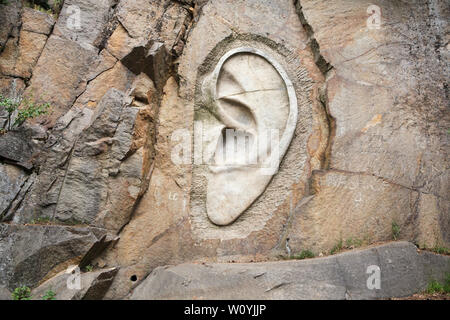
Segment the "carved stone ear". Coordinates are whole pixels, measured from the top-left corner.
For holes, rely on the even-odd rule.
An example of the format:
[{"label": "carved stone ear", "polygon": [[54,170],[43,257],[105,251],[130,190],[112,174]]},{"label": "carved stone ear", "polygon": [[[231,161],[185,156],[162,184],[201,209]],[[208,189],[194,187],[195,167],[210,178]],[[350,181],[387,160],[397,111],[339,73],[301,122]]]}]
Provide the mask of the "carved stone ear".
[{"label": "carved stone ear", "polygon": [[[262,51],[252,48],[239,48],[230,51],[223,56],[212,73],[205,78],[203,85],[204,105],[222,124],[222,134],[218,134],[217,149],[209,168],[206,205],[208,218],[216,225],[228,225],[234,221],[262,194],[278,168],[279,162],[286,152],[293,136],[297,120],[297,100],[293,86],[286,73],[279,64]],[[271,169],[275,162],[276,167]]]}]

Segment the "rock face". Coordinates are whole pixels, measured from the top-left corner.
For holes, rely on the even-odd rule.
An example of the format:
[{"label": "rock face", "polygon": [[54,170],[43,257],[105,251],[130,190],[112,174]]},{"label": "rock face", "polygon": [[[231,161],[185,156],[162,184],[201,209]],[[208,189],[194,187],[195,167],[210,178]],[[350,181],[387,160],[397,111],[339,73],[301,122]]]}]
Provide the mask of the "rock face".
[{"label": "rock face", "polygon": [[0,251],[2,254],[0,257],[0,287],[5,287],[12,292],[16,287],[24,285],[32,287],[39,283],[44,277],[57,268],[63,268],[64,263],[71,262],[71,264],[81,259],[90,249],[95,244],[100,241],[106,235],[105,231],[100,229],[67,227],[63,226],[16,225],[0,224]]},{"label": "rock face", "polygon": [[[66,176],[60,191],[59,198],[55,211],[54,219],[61,221],[78,221],[107,228],[113,230],[118,230],[127,222],[135,201],[141,192],[142,178],[142,154],[138,152],[129,157],[133,136],[133,129],[138,111],[137,108],[127,107],[124,94],[112,88],[101,100],[92,118],[91,123],[82,133],[75,144],[66,172]],[[118,193],[119,199],[112,198],[111,193]],[[130,198],[129,203],[126,198]]]},{"label": "rock face", "polygon": [[[343,244],[366,246],[390,240],[406,240],[420,247],[450,247],[449,110],[448,106],[449,40],[448,26],[450,7],[445,1],[388,1],[312,0],[69,0],[51,3],[52,12],[30,8],[26,1],[8,0],[8,5],[0,4],[0,94],[18,103],[26,98],[35,103],[50,103],[49,112],[15,127],[11,121],[16,115],[0,105],[0,298],[6,297],[21,283],[35,288],[48,280],[61,287],[60,295],[68,299],[96,298],[121,299],[133,293],[142,297],[173,297],[173,288],[159,285],[172,274],[189,275],[185,263],[260,262],[254,265],[214,265],[213,270],[230,270],[229,278],[221,278],[222,290],[201,283],[188,294],[224,297],[236,294],[234,284],[244,280],[249,289],[244,298],[302,298],[323,285],[302,279],[287,285],[282,280],[303,271],[333,287],[329,297],[319,289],[317,298],[346,296],[371,298],[405,294],[422,288],[429,265],[442,266],[440,258],[422,253],[414,255],[412,247],[402,244],[392,249],[414,265],[411,272],[420,279],[414,287],[404,274],[404,286],[376,293],[352,286],[351,278],[358,276],[347,262],[357,259],[357,265],[385,257],[382,248],[306,262],[273,262],[285,256],[308,250],[326,255]],[[94,291],[64,292],[62,269],[73,264],[82,268],[90,264],[101,273],[82,273],[83,280]],[[272,130],[279,132],[274,144],[249,152]],[[273,281],[262,276],[252,280],[252,267],[272,273]],[[207,275],[200,265],[188,265],[194,275]],[[170,269],[153,269],[167,265],[181,265]],[[402,266],[387,275],[398,275]]]},{"label": "rock face", "polygon": [[0,207],[0,219],[3,220],[3,216],[7,214],[8,211],[11,204],[20,192],[21,188],[27,180],[28,176],[21,169],[14,166],[6,165],[2,165],[0,168]]},{"label": "rock face", "polygon": [[75,278],[78,275],[69,271],[76,270],[76,265],[71,267],[45,282],[41,285],[32,291],[32,298],[39,301],[46,293],[49,290],[54,291],[56,300],[101,300],[109,287],[114,277],[117,272],[117,268],[113,268],[79,274],[79,280]]},{"label": "rock face", "polygon": [[[407,296],[427,287],[429,279],[443,279],[450,266],[450,257],[436,255],[423,253],[419,253],[414,245],[404,242],[398,242],[360,251],[343,253],[335,256],[302,261],[291,261],[245,264],[184,264],[176,266],[156,268],[133,292],[129,299],[135,300],[162,299],[187,299],[191,300],[206,299],[247,300],[258,299],[279,300],[292,299],[296,300],[307,299],[357,300]],[[370,266],[380,266],[380,288],[369,287],[368,283],[372,283],[369,278],[372,274]]]}]

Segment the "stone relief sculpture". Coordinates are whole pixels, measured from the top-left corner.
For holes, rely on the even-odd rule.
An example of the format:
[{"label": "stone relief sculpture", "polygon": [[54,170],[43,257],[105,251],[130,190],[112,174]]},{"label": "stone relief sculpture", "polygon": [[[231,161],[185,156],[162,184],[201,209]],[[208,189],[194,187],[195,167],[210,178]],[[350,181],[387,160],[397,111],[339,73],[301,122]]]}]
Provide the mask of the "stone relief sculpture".
[{"label": "stone relief sculpture", "polygon": [[209,128],[203,136],[205,155],[209,168],[207,180],[207,189],[206,206],[208,218],[215,224],[221,226],[231,224],[264,192],[273,175],[277,172],[280,162],[287,150],[293,136],[298,117],[297,100],[293,86],[282,66],[264,52],[254,48],[237,48],[226,53],[220,60],[212,73],[205,78],[202,85],[203,107],[207,109],[214,119],[205,126]]}]

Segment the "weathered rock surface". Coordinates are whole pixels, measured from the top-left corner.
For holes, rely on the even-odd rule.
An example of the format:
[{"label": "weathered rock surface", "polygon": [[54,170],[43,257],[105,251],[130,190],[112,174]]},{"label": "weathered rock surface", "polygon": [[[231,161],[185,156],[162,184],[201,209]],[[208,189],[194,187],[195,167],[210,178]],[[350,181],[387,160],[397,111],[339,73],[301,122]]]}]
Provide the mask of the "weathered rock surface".
[{"label": "weathered rock surface", "polygon": [[99,42],[98,38],[101,37],[110,17],[112,6],[117,2],[113,0],[97,1],[83,0],[65,0],[53,34],[76,43],[88,50],[94,49],[96,44]]},{"label": "weathered rock surface", "polygon": [[[450,257],[418,252],[414,245],[404,242],[398,242],[359,251],[348,252],[334,256],[301,261],[291,261],[245,264],[184,264],[176,266],[160,267],[154,270],[133,292],[129,299],[221,299],[240,300],[263,299],[331,299],[336,300],[353,299],[357,300],[407,296],[424,289],[431,279],[442,280],[450,269]],[[380,289],[369,289],[367,284],[372,272],[367,273],[368,267],[374,265],[380,267],[381,283]]]},{"label": "weathered rock surface", "polygon": [[101,100],[92,119],[91,125],[83,131],[75,145],[67,170],[56,209],[54,218],[59,221],[80,221],[118,231],[128,220],[136,200],[141,193],[142,177],[142,157],[140,153],[129,154],[133,139],[133,130],[138,110],[128,106],[125,95],[119,91],[111,89]]},{"label": "weathered rock surface", "polygon": [[[145,177],[143,147],[136,148],[134,144],[135,122],[140,109],[129,106],[128,96],[117,90],[111,88],[102,99],[94,111],[73,109],[57,122],[53,136],[48,140],[41,172],[14,220],[24,222],[41,217],[46,217],[56,221],[68,223],[85,223],[117,231],[128,221],[135,203],[145,188]],[[46,188],[48,193],[42,194],[42,188]]]},{"label": "weathered rock surface", "polygon": [[[390,184],[405,188],[403,192],[391,194],[392,201],[405,204],[401,210],[409,211],[409,219],[403,220],[408,224],[415,224],[421,230],[407,237],[432,247],[438,243],[449,245],[449,198],[448,126],[450,115],[448,111],[448,91],[445,79],[449,69],[447,48],[442,40],[447,37],[448,23],[443,17],[448,13],[448,5],[438,1],[423,2],[413,1],[404,6],[391,1],[382,1],[377,4],[381,9],[381,27],[377,29],[368,29],[366,9],[373,3],[369,1],[338,1],[331,3],[313,0],[299,0],[297,5],[320,48],[320,54],[335,68],[328,74],[326,100],[329,112],[334,121],[334,131],[329,162],[330,168],[343,171],[343,175],[371,175],[379,178]],[[370,204],[376,197],[381,196],[378,202],[382,206],[389,202],[379,192],[367,192],[368,185],[363,185],[346,194],[353,194],[353,200],[347,199],[348,206],[343,206],[342,197],[326,197],[325,209],[337,217],[353,216],[359,212],[359,218],[378,215],[379,207]],[[364,210],[354,210],[361,193],[368,195],[358,205],[368,205]],[[327,230],[319,225],[314,226],[317,238]],[[378,230],[379,224],[373,218],[369,229]],[[430,216],[430,220],[421,227],[424,216]],[[416,200],[412,202],[411,194],[406,189],[414,191]],[[435,220],[434,227],[429,226],[431,218]],[[347,181],[353,184],[354,178]],[[314,208],[309,214],[314,215]]]},{"label": "weathered rock surface", "polygon": [[[117,268],[113,268],[89,272],[83,273],[79,273],[80,280],[75,279],[76,274],[69,271],[76,270],[76,266],[72,266],[52,278],[48,280],[32,291],[32,296],[34,300],[39,300],[50,290],[56,294],[55,299],[60,300],[101,300],[108,289],[114,277],[117,272]],[[79,281],[79,288],[77,285],[76,281]]]},{"label": "weathered rock surface", "polygon": [[7,133],[0,135],[0,159],[10,162],[14,163],[27,169],[31,169],[33,165],[32,160],[33,152],[36,151],[36,144],[33,140],[33,133],[26,129],[22,128],[18,130],[8,131]]},{"label": "weathered rock surface", "polygon": [[55,22],[52,16],[34,9],[25,7],[22,14],[22,30],[37,33],[41,33],[45,35],[49,35],[51,33],[53,26]]},{"label": "weathered rock surface", "polygon": [[12,0],[8,1],[8,5],[0,4],[0,20],[2,23],[0,26],[0,52],[2,51],[9,37],[17,28],[20,23],[20,10],[22,6],[22,2],[19,0]]},{"label": "weathered rock surface", "polygon": [[[286,238],[290,239],[289,243],[293,252],[308,249],[317,252],[329,252],[338,242],[355,241],[367,244],[372,242],[387,241],[392,240],[393,234],[392,225],[402,226],[396,236],[400,239],[410,239],[421,245],[428,243],[431,247],[447,241],[447,231],[450,226],[447,220],[447,211],[443,211],[421,208],[426,204],[419,205],[428,198],[416,191],[387,181],[376,176],[333,170],[314,172],[311,186],[313,195],[302,202],[295,210],[290,220],[290,227]],[[422,220],[420,211],[427,211],[428,223]]]},{"label": "weathered rock surface", "polygon": [[22,25],[18,36],[13,36],[8,39],[5,49],[1,52],[0,73],[6,76],[25,78],[27,79],[31,77],[33,69],[37,62],[44,47],[55,22],[53,18],[48,14],[29,8],[23,8],[22,17]]},{"label": "weathered rock surface", "polygon": [[[394,222],[397,228],[395,237],[424,246],[450,246],[450,166],[448,160],[448,130],[450,121],[448,109],[449,5],[444,1],[379,1],[381,28],[368,28],[371,1],[267,0],[151,0],[65,0],[60,14],[56,9],[52,15],[24,7],[20,0],[8,0],[9,5],[0,5],[0,94],[18,101],[25,96],[51,104],[50,113],[26,122],[20,128],[0,133],[0,219],[16,224],[42,219],[58,224],[83,222],[109,230],[115,235],[89,249],[80,264],[92,263],[99,268],[120,268],[103,298],[122,299],[154,269],[160,266],[196,262],[267,261],[286,254],[287,248],[296,253],[306,249],[325,253],[341,241],[353,240],[364,245],[392,239]],[[298,103],[298,117],[293,138],[277,172],[264,190],[255,192],[253,184],[242,188],[261,195],[231,224],[219,227],[208,219],[205,203],[208,166],[197,161],[194,122],[207,119],[200,107],[205,98],[202,88],[205,80],[225,53],[240,47],[248,47],[262,51],[283,67],[292,83]],[[69,227],[55,226],[48,241],[33,243],[32,252],[46,252],[50,247],[64,255],[68,247],[55,235]],[[38,283],[61,271],[49,260],[42,260],[39,268],[53,271],[33,274],[33,282]],[[19,259],[9,263],[9,278],[19,283],[28,281]],[[173,152],[183,143],[193,148],[186,150],[187,164],[173,163]],[[15,226],[18,237],[41,232],[41,226]],[[28,252],[26,241],[4,245],[12,252]],[[8,113],[2,108],[0,112],[0,129],[8,129]],[[337,294],[341,297],[342,276],[333,279]],[[236,114],[245,115],[245,104],[234,103]],[[440,267],[439,259],[429,255],[429,263]],[[322,276],[331,278],[334,271],[330,268]],[[278,291],[274,289],[265,294],[275,296]],[[268,104],[269,99],[262,99],[258,105]],[[225,78],[239,72],[233,69]],[[263,121],[273,121],[270,114]]]},{"label": "weathered rock surface", "polygon": [[0,286],[0,300],[12,300],[11,293],[7,288]]},{"label": "weathered rock surface", "polygon": [[106,235],[106,230],[82,227],[28,225],[0,224],[0,252],[2,252],[0,259],[0,286],[4,286],[11,291],[20,286],[25,285],[31,287],[35,286],[51,271],[55,272],[58,268],[63,269],[63,265],[69,262],[73,263],[79,261],[88,250]]},{"label": "weathered rock surface", "polygon": [[8,211],[13,201],[16,199],[20,192],[21,188],[28,179],[28,175],[21,169],[17,167],[10,165],[4,164],[0,164],[0,221],[3,221],[4,216]]},{"label": "weathered rock surface", "polygon": [[[17,223],[29,222],[40,217],[52,218],[53,216],[67,168],[68,162],[72,150],[76,141],[81,133],[90,123],[93,111],[86,108],[81,110],[77,108],[73,108],[57,121],[43,148],[39,161],[40,173],[31,187],[30,192],[26,194],[24,201],[18,208],[14,216],[14,221]],[[45,194],[41,190],[46,190]]]}]

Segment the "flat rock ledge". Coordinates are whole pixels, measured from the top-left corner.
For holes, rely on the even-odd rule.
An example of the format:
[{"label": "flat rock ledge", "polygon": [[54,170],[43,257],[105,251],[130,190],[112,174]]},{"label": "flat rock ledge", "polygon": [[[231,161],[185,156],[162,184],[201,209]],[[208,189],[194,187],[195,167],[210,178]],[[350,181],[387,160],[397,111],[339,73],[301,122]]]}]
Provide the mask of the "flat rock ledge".
[{"label": "flat rock ledge", "polygon": [[[305,260],[296,260],[256,263],[210,264],[183,264],[175,266],[158,267],[141,283],[136,288],[129,298],[133,300],[156,299],[228,299],[232,300],[271,299],[329,299],[333,300],[356,299],[376,299],[408,296],[424,290],[431,280],[443,281],[446,273],[450,273],[450,257],[418,250],[411,242],[393,242],[387,244],[325,257]],[[379,267],[379,290],[377,284],[377,267]]]}]

